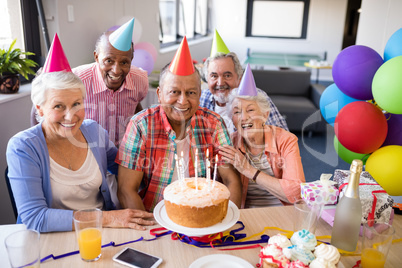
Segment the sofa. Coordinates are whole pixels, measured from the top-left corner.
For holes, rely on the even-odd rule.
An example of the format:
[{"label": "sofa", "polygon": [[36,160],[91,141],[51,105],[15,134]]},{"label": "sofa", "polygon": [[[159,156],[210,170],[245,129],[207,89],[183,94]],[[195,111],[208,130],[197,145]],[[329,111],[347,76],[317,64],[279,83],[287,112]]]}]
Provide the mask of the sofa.
[{"label": "sofa", "polygon": [[286,119],[287,124],[291,132],[302,132],[307,131],[310,135],[314,132],[323,132],[326,128],[326,121],[322,118],[319,106],[320,97],[325,89],[324,85],[311,83],[311,71],[281,70],[252,70],[257,87],[266,92],[277,107],[282,116]]}]

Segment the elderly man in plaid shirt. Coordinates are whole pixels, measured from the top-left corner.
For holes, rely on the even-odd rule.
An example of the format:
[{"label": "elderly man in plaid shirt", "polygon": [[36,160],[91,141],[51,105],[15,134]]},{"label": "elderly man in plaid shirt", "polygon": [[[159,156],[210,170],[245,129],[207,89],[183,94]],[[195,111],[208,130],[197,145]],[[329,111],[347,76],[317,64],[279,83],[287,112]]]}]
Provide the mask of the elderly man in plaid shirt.
[{"label": "elderly man in plaid shirt", "polygon": [[[158,100],[160,105],[154,106],[141,112],[133,117],[128,126],[115,161],[119,164],[118,196],[123,207],[130,208],[144,209],[152,212],[154,208],[163,198],[163,191],[165,187],[177,178],[175,154],[179,156],[183,153],[185,165],[185,177],[194,177],[196,171],[199,177],[206,177],[205,159],[208,149],[210,160],[215,159],[220,146],[231,143],[223,119],[217,114],[205,108],[199,107],[199,100],[201,92],[200,75],[191,62],[186,39],[184,39],[178,51],[187,51],[189,55],[180,57],[188,59],[185,68],[177,67],[177,53],[171,65],[162,69],[160,76],[160,85],[157,89]],[[231,193],[230,200],[240,207],[241,199],[241,184],[239,175],[232,165],[218,161],[218,174]],[[198,171],[194,170],[195,153],[198,153]]]},{"label": "elderly man in plaid shirt", "polygon": [[[238,58],[235,53],[231,52],[226,54],[221,52],[219,52],[205,60],[203,72],[209,88],[202,90],[200,105],[201,107],[205,107],[221,115],[224,119],[229,132],[234,133],[234,126],[231,119],[229,117],[226,105],[229,99],[229,93],[235,88],[239,86],[243,71]],[[272,125],[280,127],[288,131],[288,128],[285,120],[281,115],[269,96],[264,92],[271,108],[269,116],[267,121],[267,125]],[[257,90],[263,92],[263,91],[259,89]]]}]

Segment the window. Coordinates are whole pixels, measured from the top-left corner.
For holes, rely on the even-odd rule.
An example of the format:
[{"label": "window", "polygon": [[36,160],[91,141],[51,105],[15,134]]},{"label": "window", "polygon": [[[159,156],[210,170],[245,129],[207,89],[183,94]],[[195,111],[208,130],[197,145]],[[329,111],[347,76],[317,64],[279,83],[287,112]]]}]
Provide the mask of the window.
[{"label": "window", "polygon": [[185,35],[188,40],[190,40],[205,36],[209,33],[208,24],[208,0],[159,0],[159,16],[160,32],[159,36],[161,47],[165,47],[179,43]]},{"label": "window", "polygon": [[306,39],[307,33],[307,26],[310,0],[248,0],[247,11],[247,23],[246,36],[260,37],[283,38]]},{"label": "window", "polygon": [[[35,56],[30,56],[30,58],[39,64],[43,63],[43,58],[41,57],[41,53],[39,29],[38,14],[35,1],[27,0],[0,0],[0,23],[1,27],[0,36],[0,48],[8,48],[12,41],[16,38],[18,39],[14,48],[19,48],[24,51],[29,51],[35,53]],[[26,82],[25,78],[20,77],[22,83]],[[29,78],[32,78],[31,74]]]}]

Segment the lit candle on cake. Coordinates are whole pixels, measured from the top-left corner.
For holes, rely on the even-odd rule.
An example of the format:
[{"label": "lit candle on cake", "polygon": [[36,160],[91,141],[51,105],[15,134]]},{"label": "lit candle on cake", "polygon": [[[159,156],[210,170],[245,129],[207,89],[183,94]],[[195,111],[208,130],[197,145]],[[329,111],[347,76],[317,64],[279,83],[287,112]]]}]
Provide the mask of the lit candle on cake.
[{"label": "lit candle on cake", "polygon": [[206,169],[207,167],[206,178],[209,185],[211,179],[210,176],[210,167],[209,154],[209,150],[207,147],[206,156]]},{"label": "lit candle on cake", "polygon": [[218,154],[216,154],[215,161],[214,172],[213,181],[212,188],[214,188],[217,174],[217,168],[218,158]]},{"label": "lit candle on cake", "polygon": [[196,192],[198,192],[198,148],[196,148],[195,155],[195,182]]},{"label": "lit candle on cake", "polygon": [[181,169],[181,177],[182,181],[184,181],[185,175],[185,169],[183,155],[183,151],[181,151],[181,157],[180,161]]}]

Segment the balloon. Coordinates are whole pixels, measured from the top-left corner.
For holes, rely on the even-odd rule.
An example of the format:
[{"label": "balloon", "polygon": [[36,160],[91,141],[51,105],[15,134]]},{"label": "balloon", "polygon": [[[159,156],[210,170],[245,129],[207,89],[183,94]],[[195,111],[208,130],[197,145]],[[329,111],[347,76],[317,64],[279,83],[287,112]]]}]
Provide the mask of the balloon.
[{"label": "balloon", "polygon": [[354,45],[346,48],[339,53],[334,62],[332,70],[333,79],[335,83],[342,92],[351,97],[361,100],[369,100],[373,98],[371,87],[374,75],[383,62],[382,57],[374,50],[368,47],[360,45]]},{"label": "balloon", "polygon": [[396,114],[402,114],[402,60],[402,56],[398,56],[389,60],[380,67],[376,73],[374,77],[372,86],[373,90],[372,90],[374,98],[378,105],[383,109],[391,113]]},{"label": "balloon", "polygon": [[366,162],[368,154],[359,154],[351,151],[347,149],[340,143],[339,142],[336,136],[334,138],[334,146],[335,150],[340,158],[346,162],[350,164],[351,164],[354,159],[359,159],[363,161],[363,165]]},{"label": "balloon", "polygon": [[154,67],[154,62],[152,57],[148,51],[141,49],[139,49],[134,51],[134,57],[131,64],[135,66],[139,67],[147,71],[148,72],[148,76],[150,75]]},{"label": "balloon", "polygon": [[366,162],[366,169],[382,188],[387,191],[388,194],[392,196],[402,196],[402,146],[394,145],[389,145],[381,148],[372,153]]},{"label": "balloon", "polygon": [[350,97],[345,94],[341,91],[339,89],[335,84],[330,84],[324,91],[321,96],[320,101],[320,107],[321,113],[323,117],[330,125],[334,126],[335,119],[340,109],[341,109],[347,104],[358,100]]},{"label": "balloon", "polygon": [[401,28],[395,32],[388,40],[384,50],[384,61],[387,61],[392,58],[402,55],[402,28]]},{"label": "balloon", "polygon": [[393,145],[398,145],[402,146],[402,115],[390,114],[389,115],[388,114],[389,118],[387,121],[388,125],[388,131],[387,136],[382,146]]},{"label": "balloon", "polygon": [[111,27],[106,31],[108,32],[109,31],[113,31],[117,30],[120,26],[121,25],[116,25]]},{"label": "balloon", "polygon": [[152,43],[146,42],[141,42],[134,45],[134,50],[138,49],[142,49],[145,50],[150,53],[153,58],[154,62],[156,61],[158,54],[157,50],[156,49]]},{"label": "balloon", "polygon": [[381,110],[371,103],[361,101],[357,101],[348,104],[340,110],[335,120],[335,126],[334,128],[336,136],[341,144],[347,149],[353,152],[363,154],[371,153],[379,148],[383,143],[386,137],[388,128],[386,119]]}]

